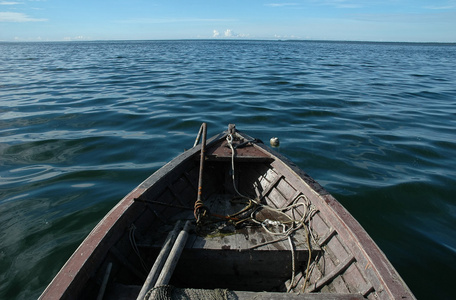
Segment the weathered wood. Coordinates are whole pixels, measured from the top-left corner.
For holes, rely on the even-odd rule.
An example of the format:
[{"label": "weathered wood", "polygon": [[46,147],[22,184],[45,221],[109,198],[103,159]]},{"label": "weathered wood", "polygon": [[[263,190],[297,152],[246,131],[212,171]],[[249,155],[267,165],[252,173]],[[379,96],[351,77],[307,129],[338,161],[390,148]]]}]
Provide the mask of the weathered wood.
[{"label": "weathered wood", "polygon": [[270,292],[259,292],[259,293],[243,291],[235,291],[233,292],[237,297],[237,299],[242,300],[252,299],[259,300],[278,300],[282,299],[289,300],[347,300],[360,300],[365,298],[360,294],[335,294],[325,293],[303,294],[284,293]]},{"label": "weathered wood", "polygon": [[264,189],[260,198],[260,201],[270,193],[270,192],[283,177],[281,176],[283,175],[277,175],[271,180],[268,185],[264,187]]},{"label": "weathered wood", "polygon": [[[272,161],[271,157],[266,153],[254,147],[242,147],[238,148],[235,146],[239,145],[239,141],[233,141],[233,145],[235,148],[235,154],[236,162],[240,162],[240,163],[256,161],[257,162],[268,162]],[[209,161],[213,160],[218,161],[231,161],[232,157],[232,152],[226,140],[222,140],[217,147],[213,147],[209,149],[206,153],[207,159]]]},{"label": "weathered wood", "polygon": [[339,264],[330,272],[322,278],[315,284],[307,290],[305,291],[311,293],[309,292],[317,291],[323,287],[324,285],[333,280],[345,270],[353,263],[355,262],[355,258],[353,257],[348,257],[348,258]]}]

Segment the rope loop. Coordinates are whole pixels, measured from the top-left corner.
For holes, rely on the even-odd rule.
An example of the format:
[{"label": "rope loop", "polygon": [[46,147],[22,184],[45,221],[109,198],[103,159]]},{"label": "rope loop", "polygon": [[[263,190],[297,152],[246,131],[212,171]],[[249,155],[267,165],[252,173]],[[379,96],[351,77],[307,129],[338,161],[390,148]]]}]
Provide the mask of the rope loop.
[{"label": "rope loop", "polygon": [[194,210],[194,216],[198,225],[199,225],[203,218],[209,216],[209,211],[207,207],[205,205],[204,207],[203,201],[199,200],[198,199],[195,203]]}]

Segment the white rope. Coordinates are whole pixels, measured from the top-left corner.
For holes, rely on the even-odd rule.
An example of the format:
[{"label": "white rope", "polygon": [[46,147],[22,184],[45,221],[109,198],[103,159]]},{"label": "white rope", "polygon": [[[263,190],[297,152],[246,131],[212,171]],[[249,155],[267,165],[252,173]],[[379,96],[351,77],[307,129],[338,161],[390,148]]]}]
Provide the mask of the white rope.
[{"label": "white rope", "polygon": [[233,185],[234,189],[239,196],[247,199],[251,199],[250,198],[241,194],[238,190],[236,186],[235,179],[235,166],[234,162],[235,158],[235,150],[232,143],[233,142],[233,138],[232,134],[228,134],[226,138],[227,142],[230,147],[232,154],[232,161],[231,159],[232,165],[232,177]]},{"label": "white rope", "polygon": [[295,273],[295,257],[293,244],[290,235],[288,235],[288,240],[291,248],[292,260],[292,275],[290,284],[287,290],[287,293],[291,293],[290,292],[294,285]]}]

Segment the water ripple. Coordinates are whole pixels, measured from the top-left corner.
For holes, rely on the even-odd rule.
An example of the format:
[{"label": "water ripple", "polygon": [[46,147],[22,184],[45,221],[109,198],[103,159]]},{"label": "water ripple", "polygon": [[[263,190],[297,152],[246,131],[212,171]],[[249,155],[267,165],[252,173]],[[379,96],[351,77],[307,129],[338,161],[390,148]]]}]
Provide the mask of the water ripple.
[{"label": "water ripple", "polygon": [[[443,285],[439,278],[451,278],[455,270],[449,263],[454,256],[456,217],[454,198],[456,183],[456,141],[453,134],[456,123],[456,64],[456,49],[455,45],[248,41],[132,41],[126,42],[50,43],[0,43],[0,229],[0,299],[35,299],[83,238],[118,200],[160,166],[192,145],[201,122],[207,121],[210,135],[223,131],[228,123],[236,123],[238,128],[265,141],[276,135],[282,140],[279,151],[288,156],[334,194],[366,228],[392,261],[418,298],[450,298],[453,292],[449,280]],[[439,286],[438,290],[427,289],[431,285]]]}]

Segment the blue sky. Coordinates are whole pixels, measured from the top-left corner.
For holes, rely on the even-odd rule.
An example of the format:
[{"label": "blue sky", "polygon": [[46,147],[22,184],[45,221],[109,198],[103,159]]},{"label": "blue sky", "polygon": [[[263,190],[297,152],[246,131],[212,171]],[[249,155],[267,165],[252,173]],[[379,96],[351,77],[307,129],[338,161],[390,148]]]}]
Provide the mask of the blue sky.
[{"label": "blue sky", "polygon": [[172,39],[291,39],[377,41],[434,42],[456,42],[456,0],[287,0],[282,2],[273,0],[186,0],[44,0],[0,0],[0,41],[26,41],[105,40]]}]

